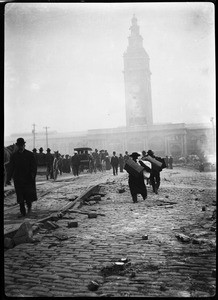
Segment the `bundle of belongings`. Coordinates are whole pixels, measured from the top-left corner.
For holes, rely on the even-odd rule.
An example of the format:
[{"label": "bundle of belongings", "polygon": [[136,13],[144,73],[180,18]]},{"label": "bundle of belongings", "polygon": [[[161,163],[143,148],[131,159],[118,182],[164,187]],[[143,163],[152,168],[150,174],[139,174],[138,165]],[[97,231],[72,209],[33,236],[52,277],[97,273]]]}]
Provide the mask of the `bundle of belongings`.
[{"label": "bundle of belongings", "polygon": [[[159,157],[155,156],[154,155],[153,151],[149,150],[147,155],[143,157],[137,162],[132,159],[128,159],[125,164],[124,169],[130,174],[136,177],[138,177],[143,173],[144,178],[149,178],[150,176],[151,171],[154,170],[160,172],[164,168],[166,168],[166,166],[164,158]],[[136,153],[137,157],[141,155],[137,152],[133,152],[130,156],[131,157],[136,157]]]}]

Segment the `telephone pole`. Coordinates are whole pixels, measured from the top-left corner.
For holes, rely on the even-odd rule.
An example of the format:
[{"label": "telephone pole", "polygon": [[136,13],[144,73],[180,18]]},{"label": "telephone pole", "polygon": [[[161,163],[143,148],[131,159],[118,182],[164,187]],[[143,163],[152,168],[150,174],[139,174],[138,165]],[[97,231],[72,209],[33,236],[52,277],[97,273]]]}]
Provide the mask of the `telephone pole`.
[{"label": "telephone pole", "polygon": [[43,127],[46,131],[46,146],[48,149],[48,128],[50,127],[45,126],[47,127]]},{"label": "telephone pole", "polygon": [[32,132],[33,134],[33,150],[35,147],[35,128],[36,124],[32,124],[33,128]]}]

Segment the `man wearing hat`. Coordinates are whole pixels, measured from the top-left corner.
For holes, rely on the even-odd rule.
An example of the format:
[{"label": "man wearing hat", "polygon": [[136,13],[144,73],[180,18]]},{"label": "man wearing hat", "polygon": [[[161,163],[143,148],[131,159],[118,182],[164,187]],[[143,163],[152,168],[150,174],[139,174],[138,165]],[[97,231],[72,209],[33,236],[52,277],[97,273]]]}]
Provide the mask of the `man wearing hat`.
[{"label": "man wearing hat", "polygon": [[46,168],[47,166],[46,177],[48,181],[49,177],[50,175],[50,179],[53,179],[54,178],[53,173],[53,163],[54,157],[51,153],[51,149],[49,148],[48,147],[46,151],[48,152],[45,154]]},{"label": "man wearing hat", "polygon": [[37,155],[38,162],[38,166],[45,166],[46,164],[46,160],[45,153],[43,153],[43,149],[41,146],[39,149],[39,153]]},{"label": "man wearing hat", "polygon": [[[158,190],[160,185],[160,172],[162,169],[155,168],[154,164],[152,164],[152,169],[150,177],[150,181],[153,189],[153,192],[156,194],[158,194]],[[159,161],[160,161],[161,158],[155,156],[153,151],[152,150],[148,150],[147,154],[153,158]]]},{"label": "man wearing hat", "polygon": [[[29,151],[25,149],[25,142],[23,138],[18,138],[16,144],[19,150],[12,154],[11,160],[12,164],[11,172],[10,174],[13,179],[17,200],[20,206],[21,217],[23,216],[30,215],[32,206],[32,202],[37,200],[36,187],[35,181],[37,170],[37,165],[34,156],[33,152]],[[27,214],[26,212],[25,204],[26,204],[28,210]]]},{"label": "man wearing hat", "polygon": [[[145,184],[144,181],[143,173],[141,173],[139,177],[136,177],[129,173],[129,178],[128,182],[133,202],[136,203],[137,201],[137,194],[141,194],[144,200],[147,198],[147,189]],[[140,155],[138,152],[133,152],[130,156],[131,159],[137,163],[137,160]]]},{"label": "man wearing hat", "polygon": [[111,158],[111,165],[113,169],[113,173],[114,177],[116,175],[118,175],[118,171],[119,159],[117,155],[116,157],[116,153],[117,152],[113,151],[113,156]]}]

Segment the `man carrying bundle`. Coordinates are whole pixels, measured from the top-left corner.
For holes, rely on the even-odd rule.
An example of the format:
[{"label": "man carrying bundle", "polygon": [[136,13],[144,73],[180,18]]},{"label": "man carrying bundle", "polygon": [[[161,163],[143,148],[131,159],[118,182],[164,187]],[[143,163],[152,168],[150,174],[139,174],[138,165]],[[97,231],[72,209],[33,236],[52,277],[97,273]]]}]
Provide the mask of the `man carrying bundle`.
[{"label": "man carrying bundle", "polygon": [[152,150],[148,150],[147,154],[144,158],[143,156],[143,160],[147,160],[151,162],[152,166],[150,178],[150,182],[152,186],[154,194],[158,194],[158,190],[160,185],[160,171],[162,171],[162,169],[166,167],[165,160],[160,157],[155,156],[153,151]]},{"label": "man carrying bundle", "polygon": [[137,160],[140,155],[139,153],[135,152],[133,152],[130,156],[124,167],[124,168],[129,174],[129,178],[128,182],[133,202],[136,203],[137,201],[137,194],[141,194],[144,200],[147,198],[147,191],[146,186],[144,182],[143,170],[147,169],[138,164]]}]

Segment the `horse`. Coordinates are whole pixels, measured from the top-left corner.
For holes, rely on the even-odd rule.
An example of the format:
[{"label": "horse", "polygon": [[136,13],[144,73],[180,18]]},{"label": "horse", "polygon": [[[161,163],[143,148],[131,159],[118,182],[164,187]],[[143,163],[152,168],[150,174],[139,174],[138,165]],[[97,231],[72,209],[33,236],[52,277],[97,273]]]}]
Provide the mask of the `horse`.
[{"label": "horse", "polygon": [[16,144],[13,144],[6,147],[4,147],[4,186],[11,185],[10,178],[8,177],[10,173],[11,163],[11,158],[12,154],[18,150],[18,148]]}]

